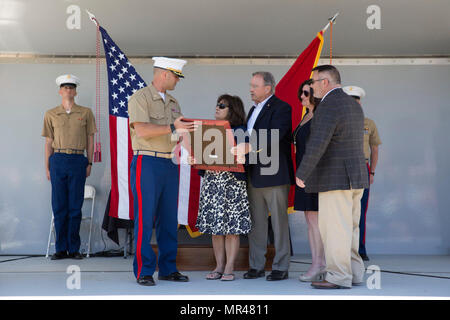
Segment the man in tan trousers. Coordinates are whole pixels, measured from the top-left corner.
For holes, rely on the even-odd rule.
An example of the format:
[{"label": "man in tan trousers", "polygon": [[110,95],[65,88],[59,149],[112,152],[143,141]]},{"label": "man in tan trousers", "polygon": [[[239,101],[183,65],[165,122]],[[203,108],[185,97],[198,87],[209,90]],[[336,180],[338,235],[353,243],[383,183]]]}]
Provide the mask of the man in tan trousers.
[{"label": "man in tan trousers", "polygon": [[352,98],[343,92],[340,85],[341,81],[339,72],[334,66],[324,65],[313,68],[312,87],[316,98],[322,99],[315,112],[311,125],[311,132],[303,159],[296,173],[296,182],[299,187],[305,187],[306,192],[319,192],[319,228],[324,247],[327,266],[325,280],[320,282],[313,282],[312,287],[319,289],[351,288],[353,284],[362,283],[365,269],[363,262],[358,252],[359,239],[360,202],[364,189],[369,185],[363,149],[364,114],[360,105]]}]

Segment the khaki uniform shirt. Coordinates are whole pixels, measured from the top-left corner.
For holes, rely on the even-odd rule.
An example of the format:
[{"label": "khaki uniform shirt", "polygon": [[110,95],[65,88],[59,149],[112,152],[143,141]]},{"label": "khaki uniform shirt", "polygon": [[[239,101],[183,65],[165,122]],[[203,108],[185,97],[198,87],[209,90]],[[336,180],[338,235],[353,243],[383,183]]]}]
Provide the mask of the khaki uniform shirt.
[{"label": "khaki uniform shirt", "polygon": [[174,123],[175,120],[182,115],[178,101],[166,92],[164,101],[153,85],[151,85],[139,90],[132,95],[128,103],[128,108],[130,131],[130,135],[132,143],[132,148],[134,151],[141,150],[164,152],[172,152],[178,141],[172,141],[171,134],[163,135],[151,138],[141,138],[137,137],[134,127],[135,122],[151,123],[158,125],[168,125]]},{"label": "khaki uniform shirt", "polygon": [[87,137],[97,132],[94,116],[90,108],[84,107],[74,104],[69,115],[62,105],[56,107],[46,112],[44,118],[44,123],[42,132],[42,136],[53,139],[52,145],[53,149],[66,149],[85,150],[87,146]]},{"label": "khaki uniform shirt", "polygon": [[364,152],[366,160],[367,162],[370,158],[371,152],[370,147],[373,146],[377,146],[381,144],[382,143],[379,136],[377,128],[374,121],[368,118],[364,118]]}]

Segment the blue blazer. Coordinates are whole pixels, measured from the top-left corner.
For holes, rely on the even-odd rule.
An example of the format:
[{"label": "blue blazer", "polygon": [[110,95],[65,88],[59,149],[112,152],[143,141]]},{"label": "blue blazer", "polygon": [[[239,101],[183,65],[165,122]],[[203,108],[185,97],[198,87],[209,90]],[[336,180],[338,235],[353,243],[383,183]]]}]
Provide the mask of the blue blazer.
[{"label": "blue blazer", "polygon": [[[263,150],[256,155],[256,164],[248,164],[248,170],[250,179],[249,183],[255,188],[259,188],[283,185],[295,185],[295,180],[291,150],[292,121],[291,106],[273,95],[266,103],[259,114],[253,127],[256,137],[251,136],[250,139],[254,151],[258,150],[263,147],[261,145],[260,129],[267,129],[267,146],[268,150]],[[272,175],[261,175],[261,169],[267,167],[271,167],[271,163],[263,165],[260,161],[260,155],[264,153],[271,157],[271,142],[270,129],[279,129],[279,139],[278,143],[279,147],[278,161],[279,165],[277,172]],[[247,117],[247,124],[255,108],[256,107],[252,107]]]},{"label": "blue blazer", "polygon": [[[237,180],[242,181],[246,181],[247,179],[247,173],[245,172],[231,172],[236,178]],[[246,125],[241,125],[243,126],[232,127],[233,131],[236,131],[237,129],[241,129],[245,132],[247,129]],[[244,142],[248,142],[249,140],[247,135],[244,139],[244,141],[238,141],[236,134],[235,136],[235,140],[236,144],[237,144]],[[199,169],[198,174],[203,177],[205,172],[205,170],[200,170]],[[244,167],[247,169],[247,168],[245,165]]]}]

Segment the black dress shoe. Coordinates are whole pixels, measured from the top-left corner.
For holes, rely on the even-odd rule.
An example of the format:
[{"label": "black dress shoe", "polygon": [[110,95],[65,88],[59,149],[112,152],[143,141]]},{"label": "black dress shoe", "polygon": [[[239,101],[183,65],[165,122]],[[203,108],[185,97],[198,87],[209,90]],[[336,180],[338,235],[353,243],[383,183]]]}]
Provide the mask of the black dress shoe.
[{"label": "black dress shoe", "polygon": [[249,271],[243,275],[244,279],[255,279],[266,276],[265,275],[265,271],[263,270],[249,269]]},{"label": "black dress shoe", "polygon": [[367,254],[360,254],[361,257],[363,261],[369,261],[369,256],[368,258]]},{"label": "black dress shoe", "polygon": [[288,279],[288,272],[286,271],[272,270],[271,274],[269,274],[266,278],[267,281],[276,281],[281,280]]},{"label": "black dress shoe", "polygon": [[173,281],[178,282],[188,282],[189,280],[188,276],[182,275],[181,273],[177,272],[173,272],[172,274],[165,276],[158,275],[158,279],[161,280]]},{"label": "black dress shoe", "polygon": [[51,260],[59,260],[68,258],[68,256],[66,252],[64,251],[59,251],[61,252],[57,252],[51,256]]},{"label": "black dress shoe", "polygon": [[69,253],[68,257],[72,259],[80,260],[84,258],[83,257],[79,252],[74,252],[76,253]]},{"label": "black dress shoe", "polygon": [[140,285],[147,286],[155,286],[155,284],[154,280],[152,276],[142,276],[137,279],[137,283]]}]

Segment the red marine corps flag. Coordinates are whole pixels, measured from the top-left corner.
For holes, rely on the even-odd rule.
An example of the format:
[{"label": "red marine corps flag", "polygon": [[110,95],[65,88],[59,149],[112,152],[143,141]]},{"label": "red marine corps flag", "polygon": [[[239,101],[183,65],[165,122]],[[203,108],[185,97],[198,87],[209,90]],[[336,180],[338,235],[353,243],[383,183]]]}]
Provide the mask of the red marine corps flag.
[{"label": "red marine corps flag", "polygon": [[[331,19],[331,22],[321,31],[317,35],[304,51],[302,52],[288,71],[279,82],[276,87],[275,93],[277,97],[286,102],[292,107],[292,130],[294,130],[300,122],[304,113],[303,107],[300,102],[297,94],[299,87],[305,80],[310,79],[312,74],[311,70],[316,67],[322,51],[323,43],[323,34],[329,25],[335,21],[336,15]],[[291,187],[289,195],[289,213],[293,212],[295,193],[295,185]],[[294,148],[292,146],[292,155],[294,168],[294,172],[296,171],[295,156]]]}]

